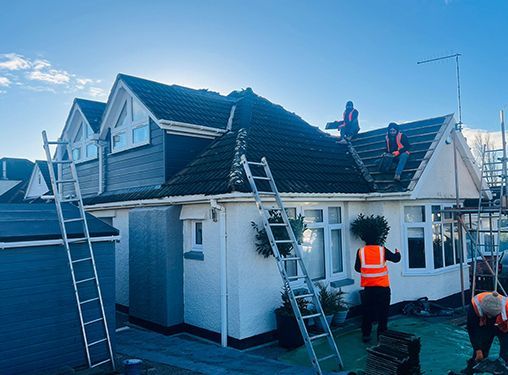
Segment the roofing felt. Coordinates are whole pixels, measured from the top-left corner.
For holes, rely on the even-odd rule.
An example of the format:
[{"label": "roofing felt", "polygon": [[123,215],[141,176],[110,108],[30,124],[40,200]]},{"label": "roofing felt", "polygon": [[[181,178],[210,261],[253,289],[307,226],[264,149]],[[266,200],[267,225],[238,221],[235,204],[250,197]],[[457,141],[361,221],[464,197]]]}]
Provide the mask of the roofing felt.
[{"label": "roofing felt", "polygon": [[377,162],[386,149],[386,128],[360,133],[352,143],[356,151],[374,179],[377,192],[389,191],[392,189],[400,189],[404,190],[410,187],[410,184],[418,179],[420,174],[415,174],[419,169],[423,168],[433,151],[433,143],[438,141],[439,135],[449,123],[453,116],[448,115],[439,117],[400,124],[399,129],[406,134],[411,145],[411,152],[410,157],[402,174],[400,184],[395,184],[393,178],[395,172],[385,173],[379,172]]},{"label": "roofing felt", "polygon": [[77,98],[76,97],[75,102],[80,108],[83,114],[94,132],[97,133],[100,129],[103,114],[106,107],[106,103]]},{"label": "roofing felt", "polygon": [[224,96],[217,93],[206,90],[197,90],[175,85],[168,85],[119,73],[118,79],[124,82],[142,102],[153,115],[159,120],[166,120],[223,129],[226,128],[235,99]]},{"label": "roofing felt", "polygon": [[[55,204],[2,204],[0,207],[0,242],[30,241],[58,239],[62,239]],[[118,235],[118,230],[89,214],[86,215],[91,237],[112,236]],[[74,238],[78,238],[83,236],[83,230],[81,222],[71,222],[66,225],[68,236]],[[79,218],[79,211],[77,207],[69,204],[64,204],[62,207],[65,219]]]}]

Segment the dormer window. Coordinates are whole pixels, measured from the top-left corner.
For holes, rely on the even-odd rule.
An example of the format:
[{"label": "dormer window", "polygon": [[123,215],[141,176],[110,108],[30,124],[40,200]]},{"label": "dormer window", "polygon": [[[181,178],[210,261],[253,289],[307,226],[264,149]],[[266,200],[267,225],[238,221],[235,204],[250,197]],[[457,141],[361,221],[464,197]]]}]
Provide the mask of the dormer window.
[{"label": "dormer window", "polygon": [[82,120],[75,135],[72,142],[72,157],[75,162],[79,162],[91,160],[97,158],[98,152],[96,141],[94,139],[94,133],[91,127]]},{"label": "dormer window", "polygon": [[112,132],[112,151],[116,152],[148,144],[150,141],[149,115],[133,97],[128,97],[124,103]]}]

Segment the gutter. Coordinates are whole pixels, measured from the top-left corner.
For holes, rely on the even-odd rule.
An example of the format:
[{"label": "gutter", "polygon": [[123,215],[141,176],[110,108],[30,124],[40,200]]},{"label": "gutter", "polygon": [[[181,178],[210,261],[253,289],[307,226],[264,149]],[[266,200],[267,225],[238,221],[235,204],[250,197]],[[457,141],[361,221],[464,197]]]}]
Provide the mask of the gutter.
[{"label": "gutter", "polygon": [[228,304],[227,281],[227,240],[226,217],[226,209],[224,205],[219,205],[215,199],[211,199],[210,203],[212,210],[220,210],[219,219],[219,234],[220,242],[219,247],[220,269],[220,286],[221,294],[220,292],[221,328],[221,347],[228,347]]},{"label": "gutter", "polygon": [[[44,240],[28,241],[6,242],[0,242],[0,248],[1,250],[14,248],[33,247],[41,246],[64,245],[63,239],[57,239],[53,240]],[[106,237],[93,237],[90,239],[92,243],[97,242],[102,242],[119,241],[121,236],[108,236]]]},{"label": "gutter", "polygon": [[162,119],[158,121],[159,127],[165,130],[170,133],[177,134],[193,135],[214,138],[227,132],[227,130],[200,125]]},{"label": "gutter", "polygon": [[[86,209],[92,211],[153,206],[170,205],[176,205],[190,203],[202,203],[207,204],[212,200],[235,203],[242,202],[251,202],[253,198],[252,193],[247,193],[235,192],[233,193],[210,195],[202,195],[204,194],[173,197],[168,197],[138,200],[102,203],[91,205],[86,205]],[[305,200],[311,202],[316,201],[320,201],[324,199],[342,201],[355,201],[359,202],[383,200],[400,200],[401,198],[412,199],[411,192],[396,192],[392,193],[379,193],[357,194],[330,194],[308,193],[281,193],[281,198],[290,201],[300,201]]]}]

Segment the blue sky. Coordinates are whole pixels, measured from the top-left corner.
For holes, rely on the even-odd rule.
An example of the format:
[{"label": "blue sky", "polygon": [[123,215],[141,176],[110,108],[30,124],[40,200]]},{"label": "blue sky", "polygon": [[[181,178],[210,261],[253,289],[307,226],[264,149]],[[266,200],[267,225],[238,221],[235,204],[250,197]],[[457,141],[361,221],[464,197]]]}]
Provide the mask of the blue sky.
[{"label": "blue sky", "polygon": [[427,1],[360,1],[221,1],[66,1],[29,1],[3,2],[0,18],[0,156],[43,158],[40,133],[45,128],[52,137],[57,137],[63,127],[74,96],[105,101],[117,73],[121,72],[164,82],[209,89],[226,94],[235,89],[250,87],[257,93],[297,113],[312,124],[321,127],[341,114],[346,101],[352,99],[360,112],[360,122],[363,129],[385,126],[389,121],[406,121],[456,112],[455,63],[450,61],[418,66],[418,60],[462,52],[461,67],[464,124],[476,129],[497,130],[499,109],[507,109],[508,57],[506,17],[508,1]]}]

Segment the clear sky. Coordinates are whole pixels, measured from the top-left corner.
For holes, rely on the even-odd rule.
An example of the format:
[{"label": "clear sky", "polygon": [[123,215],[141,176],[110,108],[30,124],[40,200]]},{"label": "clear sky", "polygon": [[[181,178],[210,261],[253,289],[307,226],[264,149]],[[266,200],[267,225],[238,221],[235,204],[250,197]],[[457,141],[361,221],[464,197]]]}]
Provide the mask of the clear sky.
[{"label": "clear sky", "polygon": [[508,27],[507,23],[508,1],[421,0],[281,1],[222,1],[154,1],[3,1],[0,14],[0,156],[43,158],[40,132],[46,128],[52,137],[57,137],[62,129],[74,96],[105,101],[117,73],[122,72],[163,82],[213,90],[226,94],[233,90],[250,87],[257,93],[299,115],[312,124],[320,127],[341,115],[346,100],[353,100],[360,113],[360,124],[364,130],[384,126],[390,121],[407,121],[457,112],[455,65],[453,61],[417,66],[418,60],[462,52],[461,69],[464,124],[475,129],[498,130],[498,110],[507,108]]}]

